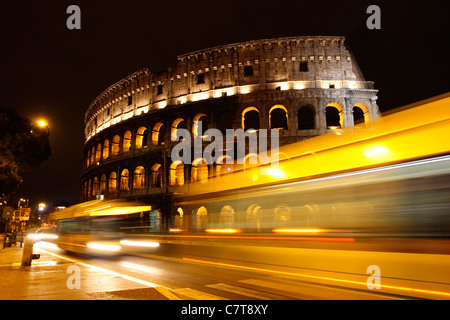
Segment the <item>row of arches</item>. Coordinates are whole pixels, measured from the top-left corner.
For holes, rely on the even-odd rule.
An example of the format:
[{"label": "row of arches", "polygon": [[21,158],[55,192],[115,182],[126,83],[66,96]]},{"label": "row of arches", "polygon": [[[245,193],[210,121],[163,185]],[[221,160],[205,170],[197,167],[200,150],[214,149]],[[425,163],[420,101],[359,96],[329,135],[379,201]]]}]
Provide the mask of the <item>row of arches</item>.
[{"label": "row of arches", "polygon": [[[370,226],[374,212],[373,205],[368,201],[349,202],[337,201],[326,201],[324,202],[305,202],[296,204],[279,202],[275,205],[247,202],[247,204],[228,203],[191,207],[178,206],[173,210],[170,219],[170,226],[181,230],[198,232],[202,232],[208,229],[223,229],[232,228],[247,232],[276,232],[278,228],[294,228],[300,230],[331,227],[333,228],[357,226]],[[366,215],[360,215],[363,211]]]},{"label": "row of arches", "polygon": [[[95,146],[88,150],[86,158],[86,166],[88,167],[108,158],[119,155],[119,153],[126,153],[131,150],[132,142],[132,133],[130,130],[126,130],[122,137],[119,135],[114,135],[112,139],[105,139],[102,144],[100,142]],[[145,127],[140,127],[136,132],[134,141],[136,149],[142,149],[147,147],[147,138],[146,140],[147,128]]]},{"label": "row of arches", "polygon": [[[218,176],[232,172],[233,168],[233,162],[230,156],[222,156],[217,162],[217,164],[212,165],[208,165],[205,159],[201,158],[194,160],[188,168],[182,161],[175,161],[170,165],[169,178],[169,182],[168,182],[170,186],[183,186],[187,181],[204,183],[208,180],[210,176]],[[190,166],[190,174],[188,172]]]},{"label": "row of arches", "polygon": [[[245,211],[235,211],[232,205],[227,204],[223,206],[218,210],[214,212],[209,212],[207,208],[203,206],[193,209],[191,213],[186,215],[185,209],[181,207],[176,208],[172,213],[171,220],[171,227],[177,229],[191,231],[203,231],[209,228],[237,228],[259,232],[264,231],[267,227],[272,228],[283,227],[288,226],[292,219],[292,209],[286,204],[280,204],[274,208],[264,210],[260,205],[255,203],[250,205]],[[305,214],[302,227],[310,227],[314,222],[312,216],[317,209],[317,205],[311,204],[305,206]]]},{"label": "row of arches", "polygon": [[[151,134],[148,134],[149,130],[144,126],[139,127],[137,131],[133,134],[131,130],[127,130],[121,135],[117,134],[111,139],[105,139],[102,144],[100,141],[96,146],[92,146],[87,152],[86,159],[86,167],[89,167],[100,162],[100,161],[126,153],[133,149],[137,150],[147,148],[149,144],[156,146],[163,146],[166,142],[166,133],[170,133],[170,141],[177,141],[177,129],[187,129],[187,122],[182,118],[176,118],[171,124],[168,131],[164,123],[160,122],[155,123],[151,129]],[[192,128],[194,137],[201,135],[208,129],[208,123],[206,114],[200,113],[194,117]],[[225,120],[221,119],[222,126],[225,126],[224,130],[232,127],[229,115],[225,113]]]},{"label": "row of arches", "polygon": [[[164,183],[163,172],[163,168],[160,163],[156,163],[148,168],[142,165],[136,166],[132,172],[127,168],[117,171],[113,171],[85,180],[83,185],[84,195],[85,199],[93,198],[101,194],[108,194],[120,192],[128,192],[131,190],[143,190],[147,188],[162,188]],[[210,173],[216,176],[232,172],[233,164],[231,157],[223,155],[219,160],[217,164],[212,165],[208,165],[205,159],[201,158],[194,160],[191,165],[187,166],[180,161],[173,162],[170,166],[168,180],[169,186],[182,186],[187,182],[205,182],[210,178]]]},{"label": "row of arches", "polygon": [[[302,106],[297,109],[297,129],[300,130],[317,129],[316,112],[314,106],[308,104]],[[325,115],[326,127],[330,129],[341,128],[344,126],[344,116],[342,106],[337,103],[329,103],[325,109]],[[270,129],[288,129],[288,110],[282,105],[274,105],[269,111],[269,119]],[[260,111],[255,107],[247,107],[242,114],[242,127],[244,130],[255,129],[260,129]],[[362,104],[356,104],[353,108],[353,120],[354,124],[358,124],[362,122],[366,122],[370,120],[368,108]]]},{"label": "row of arches", "polygon": [[[162,122],[157,122],[150,128],[143,126],[139,127],[133,134],[131,130],[126,130],[122,135],[116,134],[111,139],[107,139],[90,148],[87,152],[86,159],[86,167],[89,167],[111,157],[115,157],[122,153],[126,153],[134,148],[135,150],[144,149],[149,145],[158,146],[162,146],[167,142],[166,135],[170,134],[170,141],[178,141],[178,129],[188,129],[186,120],[180,117],[173,120],[170,124],[170,129]],[[317,117],[315,109],[313,105],[303,105],[297,109],[297,129],[302,130],[317,129]],[[344,115],[343,108],[337,103],[329,103],[325,110],[325,118],[327,128],[332,129],[342,128],[344,124]],[[288,129],[288,111],[284,105],[273,105],[269,111],[269,120],[271,129]],[[258,108],[252,106],[244,109],[241,116],[241,126],[244,131],[260,129],[260,112]],[[192,130],[193,138],[200,136],[204,136],[205,131],[209,128],[208,116],[204,113],[199,113],[193,118],[192,125]],[[354,124],[369,121],[369,109],[364,104],[356,104],[353,108]],[[225,133],[226,129],[233,129],[234,117],[230,111],[219,114],[217,123],[218,129]]]},{"label": "row of arches", "polygon": [[150,175],[146,175],[146,168],[143,166],[138,166],[131,172],[128,168],[123,169],[119,172],[117,171],[113,171],[96,176],[95,177],[84,181],[84,185],[83,186],[85,199],[95,198],[98,194],[104,194],[120,192],[127,192],[131,190],[144,190],[147,186],[147,179],[150,179],[150,188],[161,188],[163,183],[162,168],[161,164],[157,163],[150,167]]}]

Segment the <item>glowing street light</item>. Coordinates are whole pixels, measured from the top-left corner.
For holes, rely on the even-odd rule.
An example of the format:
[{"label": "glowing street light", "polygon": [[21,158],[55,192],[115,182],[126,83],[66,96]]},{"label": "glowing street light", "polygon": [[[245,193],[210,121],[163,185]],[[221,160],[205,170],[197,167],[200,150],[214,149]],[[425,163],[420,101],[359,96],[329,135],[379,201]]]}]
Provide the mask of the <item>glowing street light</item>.
[{"label": "glowing street light", "polygon": [[38,125],[42,128],[47,127],[48,125],[46,121],[41,119],[42,120],[37,121]]},{"label": "glowing street light", "polygon": [[42,212],[45,208],[46,206],[46,204],[44,203],[39,203],[38,206],[38,210]]}]

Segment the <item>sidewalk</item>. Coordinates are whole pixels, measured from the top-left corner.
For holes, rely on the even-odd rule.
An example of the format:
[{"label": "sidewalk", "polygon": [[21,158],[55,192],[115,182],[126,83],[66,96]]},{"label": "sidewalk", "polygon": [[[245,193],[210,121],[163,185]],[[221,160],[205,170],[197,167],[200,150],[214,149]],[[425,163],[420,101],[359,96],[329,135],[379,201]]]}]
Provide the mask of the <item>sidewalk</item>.
[{"label": "sidewalk", "polygon": [[[40,254],[40,259],[33,260],[31,266],[21,267],[22,248],[13,246],[0,249],[0,300],[170,300],[163,294],[164,290],[134,281],[132,277],[122,276],[118,273],[86,264],[47,253],[35,246],[33,253]],[[80,288],[69,289],[75,277],[69,278],[76,273],[73,269],[79,270]]]}]

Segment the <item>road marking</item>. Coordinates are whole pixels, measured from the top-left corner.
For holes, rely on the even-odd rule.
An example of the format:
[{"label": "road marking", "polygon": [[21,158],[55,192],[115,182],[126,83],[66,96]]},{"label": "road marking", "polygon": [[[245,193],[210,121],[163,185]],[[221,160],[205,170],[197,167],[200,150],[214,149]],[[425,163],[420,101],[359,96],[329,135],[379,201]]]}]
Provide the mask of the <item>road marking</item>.
[{"label": "road marking", "polygon": [[[254,279],[247,279],[243,280],[239,280],[239,282],[252,285],[274,289],[285,291],[298,294],[302,294],[303,293],[299,291],[299,286],[293,285],[267,281]],[[304,299],[304,297],[301,298]]]},{"label": "road marking", "polygon": [[206,285],[206,287],[208,287],[233,293],[263,300],[285,299],[282,296],[274,294],[267,294],[260,292],[256,290],[249,289],[242,287],[234,286],[222,283],[218,283],[216,284]]},{"label": "road marking", "polygon": [[268,281],[253,279],[246,279],[244,280],[239,280],[239,282],[252,285],[289,292],[286,294],[296,298],[317,300],[315,299],[337,299],[334,297],[342,297],[339,299],[349,299],[353,300],[368,299],[372,300],[375,299],[383,299],[405,300],[401,298],[381,296],[376,293],[366,292],[356,292],[343,288],[325,288],[319,284],[308,284],[304,283],[300,285],[298,284],[292,284]]},{"label": "road marking", "polygon": [[65,257],[45,250],[41,248],[37,248],[43,252],[57,257],[63,259],[76,263],[94,270],[98,271],[115,276],[149,287],[154,288],[160,293],[167,298],[171,300],[181,300],[175,295],[168,291],[172,289],[164,287],[154,283],[141,279],[121,273],[101,267],[100,267],[85,263],[79,260]]},{"label": "road marking", "polygon": [[[239,265],[227,263],[204,260],[195,259],[184,257],[181,259],[188,261],[202,263],[206,265],[210,265],[228,268],[233,268],[242,270],[246,270],[269,273],[273,274],[282,275],[293,276],[303,278],[332,282],[348,284],[362,286],[363,288],[367,288],[367,282],[336,278],[314,275],[303,273],[299,273],[287,271],[268,269],[257,267],[252,267],[243,265]],[[423,294],[428,294],[439,295],[443,296],[450,297],[450,292],[447,292],[414,288],[382,284],[379,286],[383,289],[390,289],[402,291],[406,291],[409,295],[418,293]]]},{"label": "road marking", "polygon": [[174,289],[170,291],[174,292],[174,293],[182,295],[187,296],[196,300],[230,300],[225,298],[210,294],[204,292],[189,288],[180,288],[178,289]]}]

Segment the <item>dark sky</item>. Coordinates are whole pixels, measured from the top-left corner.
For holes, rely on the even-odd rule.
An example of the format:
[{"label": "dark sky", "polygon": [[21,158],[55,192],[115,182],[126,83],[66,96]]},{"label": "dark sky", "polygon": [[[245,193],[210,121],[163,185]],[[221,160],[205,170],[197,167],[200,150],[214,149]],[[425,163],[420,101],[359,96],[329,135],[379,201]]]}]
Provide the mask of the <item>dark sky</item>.
[{"label": "dark sky", "polygon": [[[76,204],[79,196],[79,180],[82,164],[81,154],[84,138],[84,113],[94,98],[109,86],[124,77],[144,67],[158,72],[176,64],[177,55],[213,46],[257,39],[303,35],[344,35],[367,80],[373,81],[378,92],[380,110],[384,111],[446,92],[449,87],[449,29],[447,1],[350,1],[344,0],[298,1],[203,1],[135,0],[107,1],[93,0],[87,1],[36,0],[32,1],[0,1],[0,105],[17,108],[21,115],[31,119],[43,117],[49,120],[53,156],[38,169],[25,176],[25,181],[17,192],[17,196],[30,198],[33,203],[66,200]],[[81,30],[66,29],[67,6],[77,4],[81,9]],[[367,30],[367,6],[375,4],[381,8],[381,30]]]}]

